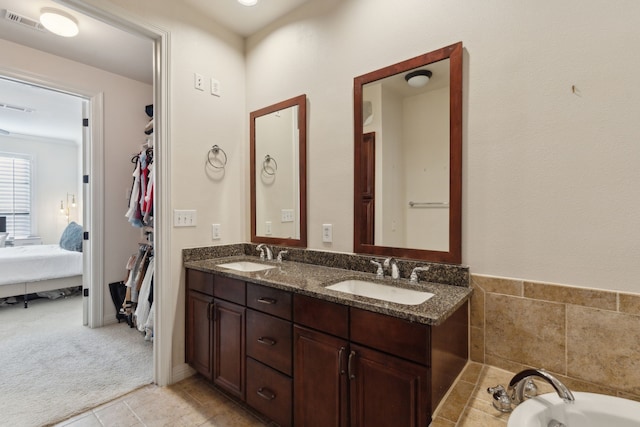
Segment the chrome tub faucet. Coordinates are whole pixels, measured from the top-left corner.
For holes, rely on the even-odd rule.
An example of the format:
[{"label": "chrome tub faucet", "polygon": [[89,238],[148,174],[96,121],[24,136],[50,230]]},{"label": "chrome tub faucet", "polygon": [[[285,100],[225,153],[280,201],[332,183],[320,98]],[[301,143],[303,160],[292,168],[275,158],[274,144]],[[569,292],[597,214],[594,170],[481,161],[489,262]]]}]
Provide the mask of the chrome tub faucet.
[{"label": "chrome tub faucet", "polygon": [[501,385],[487,388],[487,392],[493,395],[493,407],[502,412],[511,412],[514,406],[520,404],[528,397],[534,397],[537,393],[537,388],[533,380],[534,377],[541,378],[552,386],[560,398],[566,403],[574,402],[574,397],[572,393],[563,383],[550,373],[543,369],[526,369],[516,374],[510,381],[507,390]]}]

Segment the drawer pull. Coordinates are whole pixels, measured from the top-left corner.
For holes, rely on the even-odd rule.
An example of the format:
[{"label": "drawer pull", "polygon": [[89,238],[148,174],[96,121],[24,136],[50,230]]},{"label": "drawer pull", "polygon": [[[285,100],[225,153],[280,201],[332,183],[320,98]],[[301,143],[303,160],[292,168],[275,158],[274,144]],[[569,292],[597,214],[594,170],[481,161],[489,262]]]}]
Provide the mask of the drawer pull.
[{"label": "drawer pull", "polygon": [[265,399],[270,401],[275,399],[276,398],[276,394],[267,388],[262,387],[257,390],[257,394],[261,397]]},{"label": "drawer pull", "polygon": [[353,359],[355,358],[356,354],[356,352],[351,350],[348,361],[348,366],[349,378],[352,380],[356,378],[356,377],[353,371]]},{"label": "drawer pull", "polygon": [[256,300],[260,303],[271,305],[278,303],[277,302],[277,300],[272,298],[265,297],[261,297]]},{"label": "drawer pull", "polygon": [[345,350],[345,348],[344,346],[340,348],[339,353],[339,371],[340,375],[344,375],[346,373],[343,366],[343,354]]},{"label": "drawer pull", "polygon": [[259,343],[271,346],[275,345],[277,342],[276,340],[266,337],[259,337],[257,340]]}]

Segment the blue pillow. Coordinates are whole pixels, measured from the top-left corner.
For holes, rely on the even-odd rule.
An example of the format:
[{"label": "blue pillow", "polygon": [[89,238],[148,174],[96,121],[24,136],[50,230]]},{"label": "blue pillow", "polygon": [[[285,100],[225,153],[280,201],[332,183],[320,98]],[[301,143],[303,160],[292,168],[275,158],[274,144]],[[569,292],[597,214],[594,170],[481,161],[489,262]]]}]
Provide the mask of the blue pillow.
[{"label": "blue pillow", "polygon": [[63,232],[60,241],[60,247],[67,250],[74,251],[82,252],[83,234],[83,227],[75,222],[70,222]]}]

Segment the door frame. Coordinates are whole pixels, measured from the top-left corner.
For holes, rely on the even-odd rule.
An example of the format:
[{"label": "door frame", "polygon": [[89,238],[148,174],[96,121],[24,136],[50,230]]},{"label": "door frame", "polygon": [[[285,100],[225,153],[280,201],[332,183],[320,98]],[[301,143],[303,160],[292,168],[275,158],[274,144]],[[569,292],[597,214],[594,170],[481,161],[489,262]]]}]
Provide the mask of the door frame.
[{"label": "door frame", "polygon": [[[171,303],[175,298],[172,291],[171,282],[172,273],[170,252],[171,248],[170,181],[171,161],[170,154],[169,97],[170,33],[166,30],[145,21],[116,5],[95,0],[56,0],[57,2],[108,24],[151,39],[154,44],[154,80],[153,85],[154,99],[155,173],[155,195],[154,218],[155,222],[154,243],[155,268],[154,275],[154,308],[155,312],[153,358],[154,366],[154,382],[161,386],[172,384],[172,347],[174,318]],[[104,176],[100,176],[100,181],[104,181]]]}]

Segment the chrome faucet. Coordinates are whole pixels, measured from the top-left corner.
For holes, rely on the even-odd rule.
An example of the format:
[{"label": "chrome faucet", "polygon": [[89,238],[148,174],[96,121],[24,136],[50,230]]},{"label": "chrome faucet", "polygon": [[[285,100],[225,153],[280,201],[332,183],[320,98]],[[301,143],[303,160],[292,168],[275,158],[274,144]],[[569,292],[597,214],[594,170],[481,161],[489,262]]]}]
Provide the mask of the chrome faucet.
[{"label": "chrome faucet", "polygon": [[277,262],[282,262],[283,260],[283,256],[289,253],[288,252],[287,250],[280,250],[277,256]]},{"label": "chrome faucet", "polygon": [[372,260],[369,262],[377,267],[376,276],[378,278],[382,278],[384,277],[384,273],[382,265],[382,263],[374,260]]},{"label": "chrome faucet", "polygon": [[266,252],[266,259],[268,260],[272,260],[273,258],[273,254],[270,248],[263,243],[259,244],[256,248],[256,250],[260,251],[260,259],[263,260],[265,259],[265,250]]},{"label": "chrome faucet", "polygon": [[384,267],[387,268],[391,267],[391,277],[394,279],[399,279],[400,277],[399,269],[397,263],[397,262],[394,257],[389,257],[384,260]]},{"label": "chrome faucet", "polygon": [[514,376],[511,380],[509,384],[508,390],[511,394],[512,401],[516,404],[521,403],[525,397],[525,386],[527,382],[526,380],[531,377],[540,377],[553,386],[558,395],[565,403],[569,403],[575,400],[571,391],[559,380],[554,376],[543,369],[527,369],[529,370],[524,370]]},{"label": "chrome faucet", "polygon": [[412,271],[410,275],[410,282],[414,283],[418,283],[418,272],[424,271],[428,271],[429,269],[429,267],[415,267]]},{"label": "chrome faucet", "polygon": [[559,396],[566,403],[570,403],[575,400],[573,394],[564,384],[551,374],[543,369],[528,369],[522,371],[514,376],[511,380],[507,389],[500,385],[488,388],[487,392],[493,395],[493,406],[498,410],[502,412],[510,412],[514,409],[512,405],[517,405],[523,402],[526,397],[534,397],[537,393],[537,387],[533,381],[533,377],[538,377],[551,384]]}]

